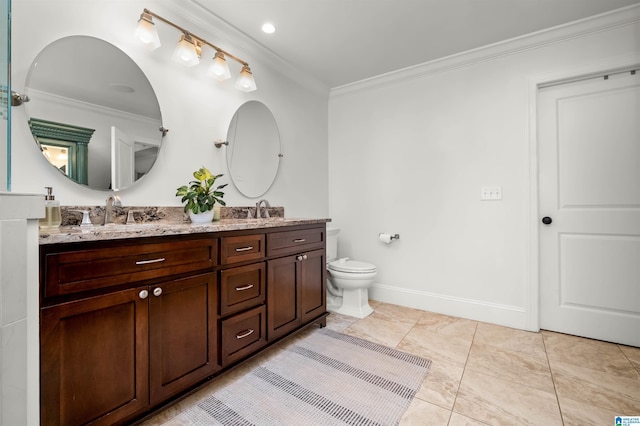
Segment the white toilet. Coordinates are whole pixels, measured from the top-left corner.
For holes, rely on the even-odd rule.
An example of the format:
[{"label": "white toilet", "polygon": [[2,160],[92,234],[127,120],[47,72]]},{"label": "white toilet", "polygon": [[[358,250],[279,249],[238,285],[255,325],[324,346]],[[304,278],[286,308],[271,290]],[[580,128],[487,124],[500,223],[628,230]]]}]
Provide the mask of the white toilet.
[{"label": "white toilet", "polygon": [[337,245],[339,228],[327,228],[327,310],[333,312],[359,318],[363,318],[371,314],[373,310],[368,303],[368,289],[373,283],[377,273],[375,265],[346,258],[337,259]]}]

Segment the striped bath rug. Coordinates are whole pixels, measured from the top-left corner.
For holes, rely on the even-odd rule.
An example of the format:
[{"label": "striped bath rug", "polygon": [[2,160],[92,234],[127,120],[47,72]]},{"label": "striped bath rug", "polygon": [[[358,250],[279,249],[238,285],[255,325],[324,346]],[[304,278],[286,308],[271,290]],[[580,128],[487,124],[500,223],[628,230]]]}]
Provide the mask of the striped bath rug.
[{"label": "striped bath rug", "polygon": [[271,357],[261,365],[233,382],[215,391],[182,413],[180,424],[203,425],[291,425],[299,426],[314,425],[397,425],[424,380],[430,365],[429,360],[361,339],[324,328],[313,332]]}]

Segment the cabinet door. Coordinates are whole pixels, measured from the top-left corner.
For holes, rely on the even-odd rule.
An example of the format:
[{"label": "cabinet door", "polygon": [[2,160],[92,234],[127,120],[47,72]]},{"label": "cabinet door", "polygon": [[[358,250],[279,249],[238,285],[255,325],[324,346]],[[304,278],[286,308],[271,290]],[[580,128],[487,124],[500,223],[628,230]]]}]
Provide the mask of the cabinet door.
[{"label": "cabinet door", "polygon": [[302,321],[298,305],[299,295],[297,282],[300,263],[294,255],[268,261],[267,266],[267,310],[267,337],[269,341],[282,336],[301,325]]},{"label": "cabinet door", "polygon": [[148,311],[146,295],[147,287],[142,287],[43,308],[41,314],[41,425],[112,424],[147,408],[149,401],[148,374]]},{"label": "cabinet door", "polygon": [[150,286],[149,307],[149,319],[151,404],[155,404],[181,391],[214,373],[219,367],[217,344],[216,290],[217,286],[215,274],[209,273]]},{"label": "cabinet door", "polygon": [[303,259],[300,263],[300,273],[301,275],[299,283],[300,291],[300,305],[302,321],[306,322],[315,318],[326,312],[326,271],[325,250],[316,250],[304,254]]}]

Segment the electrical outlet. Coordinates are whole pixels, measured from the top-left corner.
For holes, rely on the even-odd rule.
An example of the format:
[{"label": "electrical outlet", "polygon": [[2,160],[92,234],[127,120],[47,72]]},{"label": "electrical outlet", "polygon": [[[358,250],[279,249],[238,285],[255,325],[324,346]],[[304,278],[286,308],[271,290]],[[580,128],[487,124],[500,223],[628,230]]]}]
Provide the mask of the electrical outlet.
[{"label": "electrical outlet", "polygon": [[481,195],[480,199],[483,200],[502,200],[502,188],[499,186],[492,186],[490,187],[482,187],[481,190]]}]

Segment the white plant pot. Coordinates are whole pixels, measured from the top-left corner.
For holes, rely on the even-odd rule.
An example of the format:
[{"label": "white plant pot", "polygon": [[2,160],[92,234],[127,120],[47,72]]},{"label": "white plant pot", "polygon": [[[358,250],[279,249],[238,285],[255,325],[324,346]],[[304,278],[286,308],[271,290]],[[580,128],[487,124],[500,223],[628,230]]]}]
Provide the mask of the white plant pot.
[{"label": "white plant pot", "polygon": [[212,222],[214,215],[214,210],[210,210],[202,213],[194,214],[193,212],[189,211],[189,216],[192,223],[208,223]]}]

